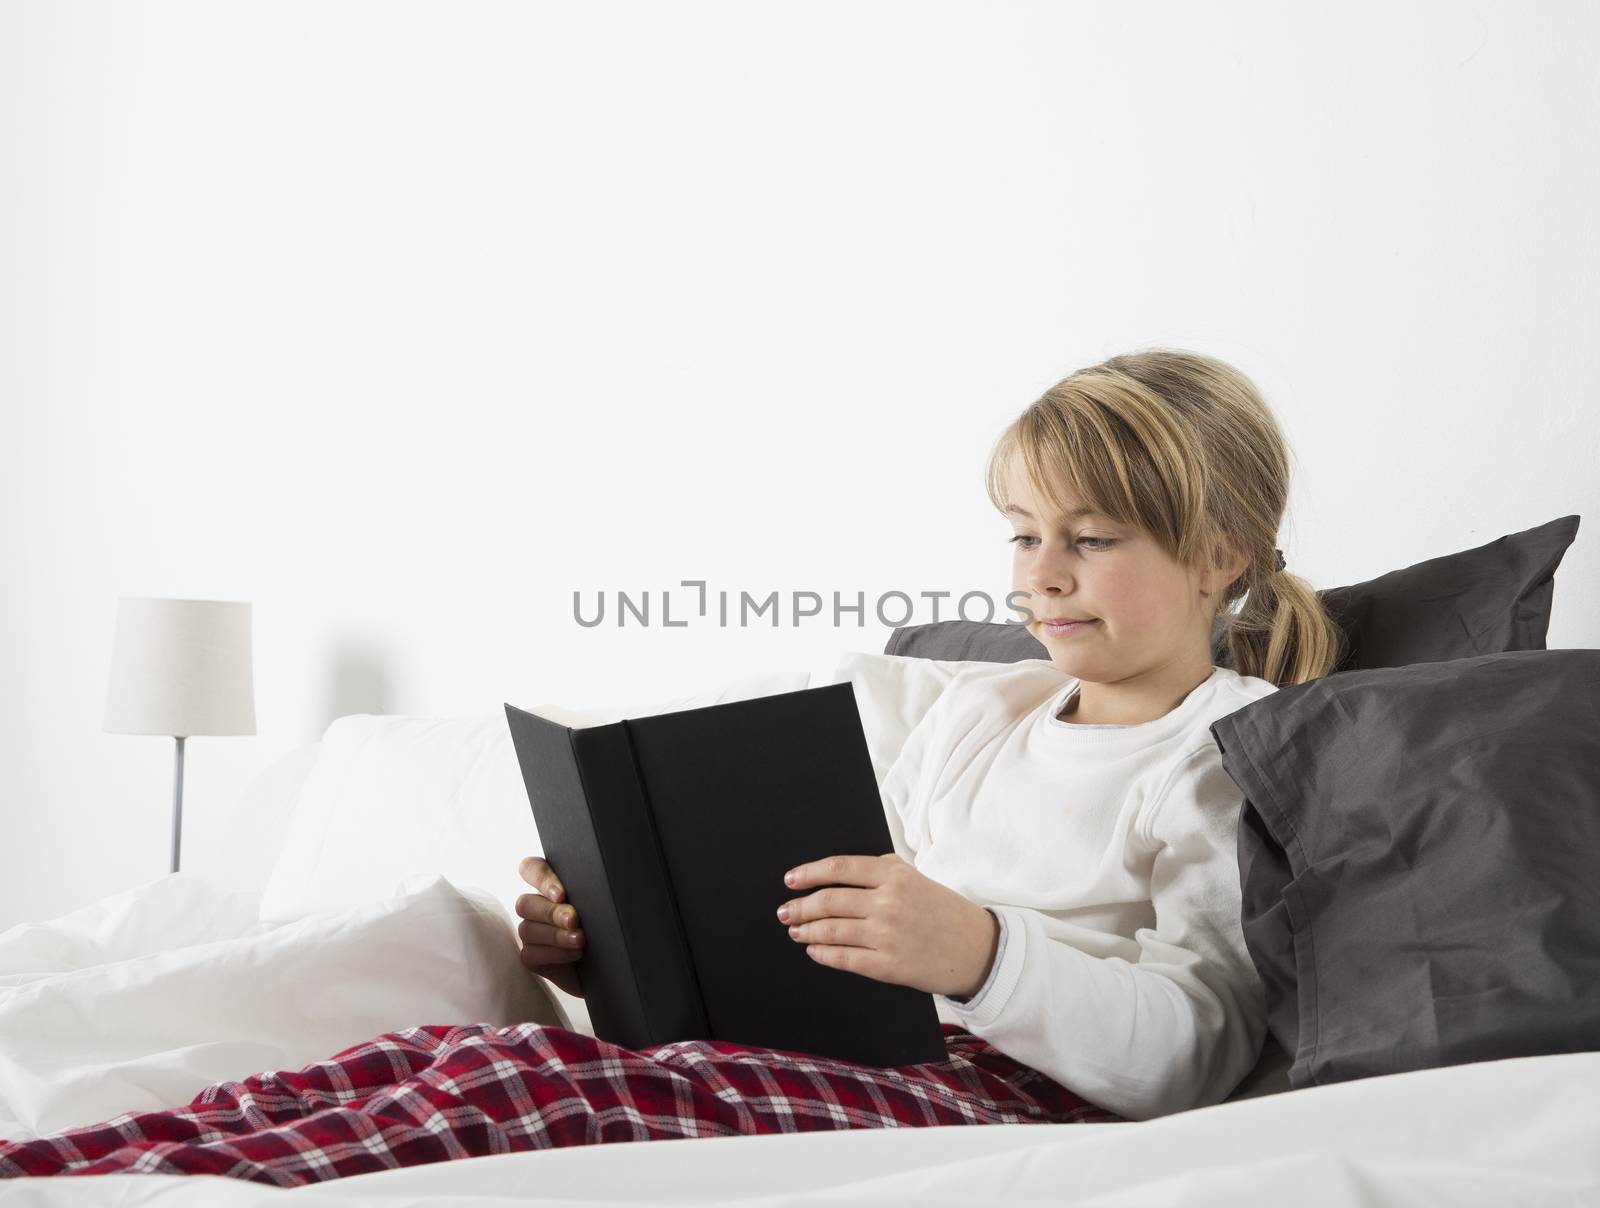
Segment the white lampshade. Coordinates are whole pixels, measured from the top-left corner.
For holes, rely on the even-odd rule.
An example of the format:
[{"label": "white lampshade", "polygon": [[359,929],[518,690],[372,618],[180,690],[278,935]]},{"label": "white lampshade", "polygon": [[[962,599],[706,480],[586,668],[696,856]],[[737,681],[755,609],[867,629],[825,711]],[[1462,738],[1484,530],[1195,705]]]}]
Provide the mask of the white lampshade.
[{"label": "white lampshade", "polygon": [[104,726],[105,732],[183,737],[198,735],[255,735],[250,602],[137,597],[120,597]]}]

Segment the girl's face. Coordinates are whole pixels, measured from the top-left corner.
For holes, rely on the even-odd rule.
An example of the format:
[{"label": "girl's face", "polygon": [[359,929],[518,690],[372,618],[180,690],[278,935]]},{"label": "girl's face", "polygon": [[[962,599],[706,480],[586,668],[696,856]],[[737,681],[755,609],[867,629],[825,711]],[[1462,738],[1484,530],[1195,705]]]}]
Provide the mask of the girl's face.
[{"label": "girl's face", "polygon": [[[1211,601],[1201,595],[1202,588],[1210,589],[1210,578],[1185,570],[1142,531],[1093,513],[1046,517],[1024,474],[1013,471],[1009,479],[1009,518],[1014,529],[1013,590],[1028,594],[1015,600],[1034,614],[1028,628],[1063,672],[1089,682],[1110,683],[1181,674],[1210,674]],[[1047,623],[1060,618],[1083,619],[1088,622],[1068,628]]]}]

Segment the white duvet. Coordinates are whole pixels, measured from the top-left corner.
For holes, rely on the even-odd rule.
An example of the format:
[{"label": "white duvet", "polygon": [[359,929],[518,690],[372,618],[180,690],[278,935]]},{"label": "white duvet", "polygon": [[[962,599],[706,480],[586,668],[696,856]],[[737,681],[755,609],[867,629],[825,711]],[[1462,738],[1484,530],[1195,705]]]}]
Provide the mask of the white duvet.
[{"label": "white duvet", "polygon": [[[124,1175],[0,1180],[0,1203],[163,1205],[414,1203],[750,1204],[882,1203],[1150,1205],[1268,1203],[1321,1206],[1600,1204],[1600,1052],[1449,1067],[1250,1099],[1136,1124],[945,1127],[626,1143],[495,1156],[381,1172],[288,1190],[211,1176]],[[413,879],[387,900],[278,925],[257,922],[258,895],[224,893],[202,879],[178,873],[46,924],[15,928],[0,936],[0,1137],[15,1140],[100,1121],[119,1113],[182,1105],[211,1082],[308,1064],[383,1032],[418,1024],[557,1022],[547,999],[520,969],[509,918],[490,898],[435,877]]]},{"label": "white duvet", "polygon": [[420,1024],[559,1022],[542,992],[519,965],[515,935],[505,912],[485,895],[461,892],[443,877],[412,878],[387,899],[278,926],[257,922],[258,894],[224,892],[205,879],[178,872],[44,924],[15,927],[0,936],[0,1138],[22,1140],[108,1119],[120,1113],[182,1106],[207,1084],[265,1070],[296,1069],[384,1032]]}]

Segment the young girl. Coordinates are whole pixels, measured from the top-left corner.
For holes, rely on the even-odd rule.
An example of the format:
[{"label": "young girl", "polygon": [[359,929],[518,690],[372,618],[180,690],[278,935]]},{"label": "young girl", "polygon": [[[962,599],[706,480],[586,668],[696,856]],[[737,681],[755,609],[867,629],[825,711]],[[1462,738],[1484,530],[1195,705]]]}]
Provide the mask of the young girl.
[{"label": "young girl", "polygon": [[[1116,357],[1062,380],[1005,429],[987,467],[990,497],[1013,527],[1013,586],[1048,657],[964,669],[914,728],[881,790],[895,851],[828,855],[795,868],[781,926],[819,963],[935,995],[947,1060],[885,1069],[723,1041],[685,1040],[635,1052],[568,1029],[535,1023],[428,1025],[386,1035],[294,1073],[270,1072],[205,1089],[187,1109],[148,1113],[0,1148],[0,1175],[146,1170],[208,1172],[289,1184],[445,1158],[608,1141],[920,1125],[1143,1119],[1223,1101],[1255,1062],[1264,1034],[1264,996],[1242,938],[1236,838],[1243,797],[1222,767],[1210,724],[1281,686],[1325,676],[1336,662],[1338,631],[1312,590],[1273,558],[1289,482],[1283,438],[1251,382],[1227,364],[1198,354],[1158,350]],[[537,892],[517,899],[522,963],[577,996],[572,962],[584,950],[577,912],[544,859],[529,856],[520,871]],[[1212,665],[1225,648],[1233,667]]]},{"label": "young girl", "polygon": [[[1210,724],[1278,687],[1327,675],[1337,656],[1338,630],[1309,585],[1281,569],[1274,547],[1289,491],[1285,443],[1253,383],[1229,364],[1195,353],[1154,350],[1116,357],[1068,376],[1020,415],[999,437],[986,471],[990,499],[1014,527],[1012,585],[1048,658],[964,669],[914,729],[881,788],[896,851],[882,856],[838,855],[799,866],[781,922],[817,962],[935,993],[940,1018],[1111,1112],[1138,1120],[1223,1101],[1255,1063],[1266,1031],[1263,992],[1242,937],[1236,841],[1243,796],[1223,769]],[[519,899],[524,962],[576,994],[567,963],[583,950],[574,906],[559,903],[559,879],[536,857],[523,870],[540,894]],[[1223,643],[1234,667],[1212,665]]]}]

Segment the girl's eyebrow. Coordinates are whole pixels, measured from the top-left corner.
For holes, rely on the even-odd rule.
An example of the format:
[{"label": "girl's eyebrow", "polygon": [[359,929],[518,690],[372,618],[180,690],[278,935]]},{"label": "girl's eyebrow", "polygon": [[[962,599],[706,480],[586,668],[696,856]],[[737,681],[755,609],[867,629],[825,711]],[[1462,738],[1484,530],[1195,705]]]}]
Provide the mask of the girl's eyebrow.
[{"label": "girl's eyebrow", "polygon": [[[1097,515],[1095,509],[1085,506],[1073,510],[1067,514],[1066,519],[1073,520],[1092,515]],[[1032,520],[1033,516],[1016,504],[1008,504],[1004,511],[1010,513],[1015,513]]]}]

